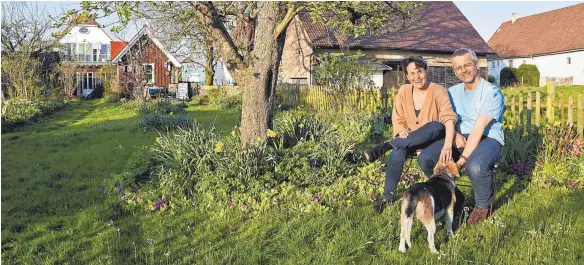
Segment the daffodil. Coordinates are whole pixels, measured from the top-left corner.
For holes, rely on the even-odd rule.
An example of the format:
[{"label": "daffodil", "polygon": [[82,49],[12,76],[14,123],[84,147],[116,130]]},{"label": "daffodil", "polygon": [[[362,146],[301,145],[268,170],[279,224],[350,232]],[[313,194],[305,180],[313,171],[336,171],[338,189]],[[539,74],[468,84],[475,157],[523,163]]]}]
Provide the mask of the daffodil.
[{"label": "daffodil", "polygon": [[217,144],[215,146],[214,152],[216,153],[220,153],[222,151],[223,143],[221,142],[217,142]]},{"label": "daffodil", "polygon": [[267,132],[267,137],[275,137],[277,135],[276,132],[270,129],[268,129]]}]

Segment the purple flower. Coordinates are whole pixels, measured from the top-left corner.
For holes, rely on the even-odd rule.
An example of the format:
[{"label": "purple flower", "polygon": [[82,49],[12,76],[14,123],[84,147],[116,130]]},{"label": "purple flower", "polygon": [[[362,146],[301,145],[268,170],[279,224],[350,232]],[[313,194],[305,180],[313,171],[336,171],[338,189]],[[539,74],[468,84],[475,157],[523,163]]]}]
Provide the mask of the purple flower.
[{"label": "purple flower", "polygon": [[322,200],[323,196],[322,194],[316,194],[313,196],[313,200],[317,202],[320,202]]},{"label": "purple flower", "polygon": [[167,201],[167,200],[166,196],[163,196],[162,200],[154,202],[154,205],[155,209],[159,209],[163,206],[164,206]]}]

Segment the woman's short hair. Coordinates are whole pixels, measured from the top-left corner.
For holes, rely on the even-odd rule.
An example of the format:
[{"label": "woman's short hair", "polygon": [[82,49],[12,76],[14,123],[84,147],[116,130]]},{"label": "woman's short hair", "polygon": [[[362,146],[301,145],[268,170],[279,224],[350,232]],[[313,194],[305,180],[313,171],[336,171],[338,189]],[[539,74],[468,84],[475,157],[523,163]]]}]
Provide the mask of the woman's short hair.
[{"label": "woman's short hair", "polygon": [[417,69],[418,68],[422,68],[425,70],[427,70],[427,63],[421,56],[417,55],[412,55],[407,58],[403,59],[401,63],[402,68],[405,74],[407,75],[407,67],[410,63],[414,63]]}]

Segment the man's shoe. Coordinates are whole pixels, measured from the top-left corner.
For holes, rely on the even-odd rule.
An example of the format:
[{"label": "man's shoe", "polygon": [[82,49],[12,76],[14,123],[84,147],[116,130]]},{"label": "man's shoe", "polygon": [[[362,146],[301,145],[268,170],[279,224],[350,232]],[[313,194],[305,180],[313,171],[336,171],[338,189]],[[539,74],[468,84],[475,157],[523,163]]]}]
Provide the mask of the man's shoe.
[{"label": "man's shoe", "polygon": [[477,206],[475,206],[468,219],[467,222],[468,225],[476,224],[482,222],[486,220],[488,216],[490,216],[492,212],[492,206],[491,204],[489,208],[480,208]]},{"label": "man's shoe", "polygon": [[377,213],[381,214],[387,206],[388,206],[392,203],[393,199],[393,197],[390,199],[380,198],[376,200],[373,206],[373,208]]},{"label": "man's shoe", "polygon": [[392,149],[392,146],[388,143],[390,142],[387,142],[376,146],[371,149],[366,149],[364,152],[365,157],[368,162],[372,162],[376,160],[388,151]]}]

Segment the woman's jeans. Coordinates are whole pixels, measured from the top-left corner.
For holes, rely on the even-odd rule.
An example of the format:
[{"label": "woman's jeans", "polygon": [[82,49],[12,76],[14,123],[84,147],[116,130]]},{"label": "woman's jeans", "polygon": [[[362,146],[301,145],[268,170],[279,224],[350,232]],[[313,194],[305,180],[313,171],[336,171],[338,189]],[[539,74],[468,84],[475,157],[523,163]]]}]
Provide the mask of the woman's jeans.
[{"label": "woman's jeans", "polygon": [[[393,148],[386,167],[386,174],[384,191],[383,195],[383,199],[388,200],[392,200],[403,170],[403,165],[407,158],[408,154],[413,153],[418,149],[422,149],[441,139],[442,145],[444,144],[445,128],[443,124],[437,121],[433,121],[426,124],[414,131],[410,132],[407,138],[395,138],[389,142]],[[438,157],[443,146],[440,146],[438,155]]]},{"label": "woman's jeans", "polygon": [[[493,180],[492,169],[495,162],[499,159],[501,151],[501,144],[494,139],[484,136],[477,147],[468,158],[466,165],[466,173],[469,177],[472,184],[476,205],[481,208],[487,208],[494,201]],[[431,176],[434,168],[439,159],[440,153],[444,144],[444,138],[427,146],[418,156],[418,162],[421,168],[427,176]],[[464,149],[453,149],[453,157],[458,158]],[[468,138],[468,134],[464,134],[464,138]]]}]

